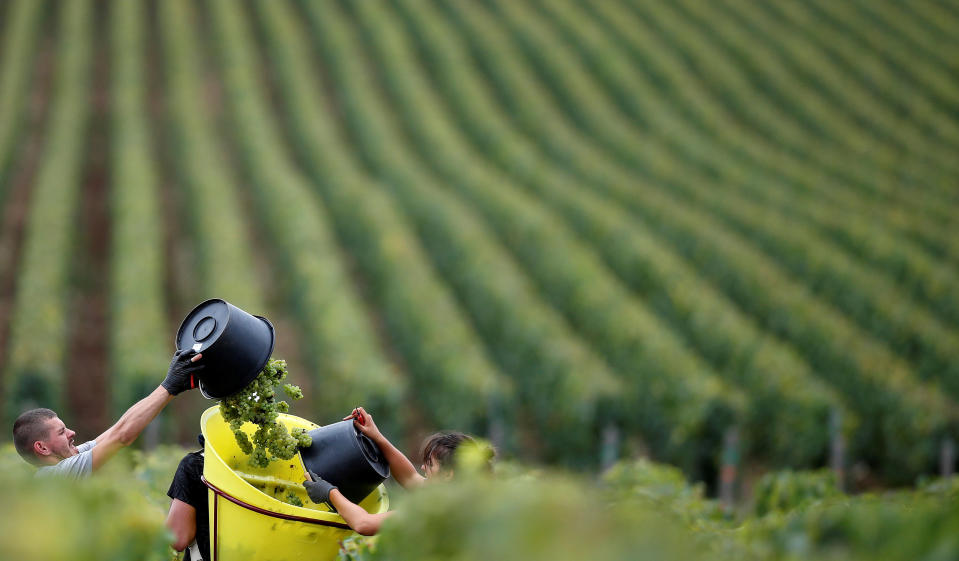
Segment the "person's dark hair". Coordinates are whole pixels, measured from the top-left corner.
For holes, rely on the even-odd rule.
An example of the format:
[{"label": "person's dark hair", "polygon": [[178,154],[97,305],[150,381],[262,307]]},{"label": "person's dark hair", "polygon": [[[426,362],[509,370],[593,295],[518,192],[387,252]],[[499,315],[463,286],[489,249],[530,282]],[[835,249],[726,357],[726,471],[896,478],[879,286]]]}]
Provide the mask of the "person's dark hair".
[{"label": "person's dark hair", "polygon": [[[465,444],[473,446],[479,446],[475,439],[470,436],[460,432],[444,432],[437,433],[427,438],[423,447],[422,460],[424,465],[432,465],[436,462],[443,466],[451,467],[456,451],[461,445]],[[488,460],[491,461],[495,453],[490,446]]]},{"label": "person's dark hair", "polygon": [[55,412],[46,408],[37,408],[22,413],[16,420],[13,427],[13,435],[15,447],[20,456],[32,464],[37,464],[37,459],[33,449],[34,442],[47,438],[47,430],[46,421],[57,416]]}]

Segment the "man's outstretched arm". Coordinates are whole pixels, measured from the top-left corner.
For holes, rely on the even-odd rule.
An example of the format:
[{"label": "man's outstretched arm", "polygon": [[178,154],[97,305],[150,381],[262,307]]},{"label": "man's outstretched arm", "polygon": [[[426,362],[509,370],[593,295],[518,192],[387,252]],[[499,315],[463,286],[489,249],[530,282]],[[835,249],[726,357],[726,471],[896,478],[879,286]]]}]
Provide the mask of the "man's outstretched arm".
[{"label": "man's outstretched arm", "polygon": [[96,439],[97,444],[92,451],[92,468],[95,472],[120,449],[133,443],[145,428],[176,395],[195,386],[195,375],[203,366],[195,363],[203,356],[189,350],[175,353],[165,380],[151,394],[137,402],[124,413],[117,422]]},{"label": "man's outstretched arm", "polygon": [[151,394],[139,401],[128,409],[115,424],[108,429],[96,439],[97,444],[92,450],[92,469],[95,471],[117,453],[120,449],[133,443],[143,430],[175,396],[159,385]]}]

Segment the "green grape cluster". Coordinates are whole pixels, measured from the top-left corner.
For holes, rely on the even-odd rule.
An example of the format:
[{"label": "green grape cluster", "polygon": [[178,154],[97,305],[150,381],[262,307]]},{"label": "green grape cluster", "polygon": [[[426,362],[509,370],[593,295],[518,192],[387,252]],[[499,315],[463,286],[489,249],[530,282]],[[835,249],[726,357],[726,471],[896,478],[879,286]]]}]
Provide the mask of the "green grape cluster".
[{"label": "green grape cluster", "polygon": [[284,498],[284,502],[285,502],[294,506],[303,507],[304,505],[301,499],[294,492],[290,491]]},{"label": "green grape cluster", "polygon": [[[278,415],[289,411],[288,402],[277,399],[276,387],[287,375],[286,361],[272,359],[249,385],[241,391],[220,401],[220,410],[223,417],[230,425],[238,445],[242,451],[250,456],[250,466],[265,468],[274,459],[290,459],[296,454],[299,447],[310,446],[311,440],[305,429],[295,428],[290,431],[281,423],[277,421]],[[299,399],[303,397],[301,389],[295,385],[283,384],[283,391],[292,399]],[[241,428],[246,421],[258,426],[251,439]]]}]

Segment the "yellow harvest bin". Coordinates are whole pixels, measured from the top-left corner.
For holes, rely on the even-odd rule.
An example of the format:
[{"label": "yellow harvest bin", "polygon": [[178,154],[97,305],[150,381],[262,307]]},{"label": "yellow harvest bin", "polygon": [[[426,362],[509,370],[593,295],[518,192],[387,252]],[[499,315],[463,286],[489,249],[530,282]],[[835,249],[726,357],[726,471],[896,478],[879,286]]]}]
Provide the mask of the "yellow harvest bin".
[{"label": "yellow harvest bin", "polygon": [[[299,454],[287,461],[279,460],[271,462],[267,468],[256,468],[248,464],[249,457],[239,449],[229,425],[220,414],[218,405],[205,411],[201,418],[201,429],[205,439],[204,482],[209,489],[210,551],[213,561],[281,561],[306,560],[315,561],[332,560],[337,556],[340,541],[353,534],[343,519],[324,505],[318,505],[310,501],[302,485],[305,469]],[[389,503],[384,486],[380,485],[359,504],[371,514],[388,511]],[[314,429],[318,425],[293,415],[281,414],[278,419],[289,428]],[[295,492],[305,507],[293,506],[282,500],[290,492]],[[256,426],[248,423],[242,428],[252,436]]]}]

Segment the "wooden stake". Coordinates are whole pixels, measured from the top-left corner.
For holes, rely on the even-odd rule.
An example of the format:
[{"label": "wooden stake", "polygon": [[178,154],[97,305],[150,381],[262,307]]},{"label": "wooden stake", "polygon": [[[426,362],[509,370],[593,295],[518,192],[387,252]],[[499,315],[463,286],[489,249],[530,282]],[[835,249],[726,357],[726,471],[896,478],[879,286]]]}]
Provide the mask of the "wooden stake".
[{"label": "wooden stake", "polygon": [[846,463],[845,454],[846,447],[844,437],[842,433],[842,423],[841,412],[837,407],[832,410],[830,421],[830,434],[831,438],[830,455],[830,464],[831,468],[835,474],[838,488],[843,492],[845,489],[845,467]]},{"label": "wooden stake", "polygon": [[725,431],[724,438],[724,446],[722,456],[722,465],[720,473],[719,489],[720,501],[723,510],[728,513],[732,511],[735,501],[735,490],[737,478],[738,465],[740,457],[738,446],[739,446],[739,432],[738,427],[730,427]]},{"label": "wooden stake", "polygon": [[940,473],[942,477],[950,477],[954,474],[955,458],[955,444],[951,437],[946,436],[941,443],[940,460]]},{"label": "wooden stake", "polygon": [[487,403],[488,423],[488,433],[490,442],[496,450],[505,450],[506,440],[506,423],[504,422],[497,397],[491,397]]},{"label": "wooden stake", "polygon": [[618,427],[613,421],[609,421],[603,430],[600,454],[600,464],[603,471],[607,470],[619,460],[620,437],[620,432]]}]

